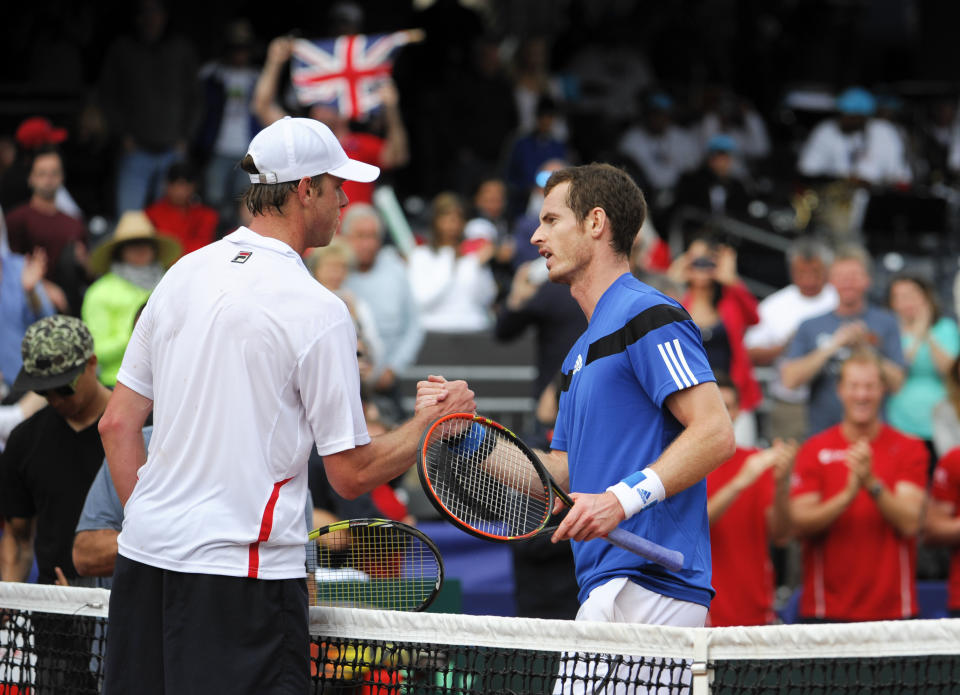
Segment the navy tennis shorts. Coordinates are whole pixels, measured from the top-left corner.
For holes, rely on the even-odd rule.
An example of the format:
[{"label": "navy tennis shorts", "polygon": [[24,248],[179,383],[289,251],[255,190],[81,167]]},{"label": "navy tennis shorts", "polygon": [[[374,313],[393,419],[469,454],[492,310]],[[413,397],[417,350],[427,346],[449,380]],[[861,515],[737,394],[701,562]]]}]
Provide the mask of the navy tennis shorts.
[{"label": "navy tennis shorts", "polygon": [[110,695],[175,693],[181,695],[204,693],[303,695],[309,688],[309,643],[307,593],[305,579],[267,580],[165,571],[118,555],[116,562],[110,604],[103,693]]}]

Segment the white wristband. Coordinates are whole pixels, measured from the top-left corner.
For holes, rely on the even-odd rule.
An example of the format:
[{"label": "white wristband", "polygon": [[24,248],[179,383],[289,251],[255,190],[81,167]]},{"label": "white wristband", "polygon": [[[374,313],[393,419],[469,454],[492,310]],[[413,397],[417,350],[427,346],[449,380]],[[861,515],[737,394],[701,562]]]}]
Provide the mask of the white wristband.
[{"label": "white wristband", "polygon": [[617,498],[624,510],[627,519],[646,508],[652,506],[665,499],[665,490],[661,480],[656,472],[647,468],[642,471],[633,474],[624,480],[607,488],[607,491],[612,492]]}]

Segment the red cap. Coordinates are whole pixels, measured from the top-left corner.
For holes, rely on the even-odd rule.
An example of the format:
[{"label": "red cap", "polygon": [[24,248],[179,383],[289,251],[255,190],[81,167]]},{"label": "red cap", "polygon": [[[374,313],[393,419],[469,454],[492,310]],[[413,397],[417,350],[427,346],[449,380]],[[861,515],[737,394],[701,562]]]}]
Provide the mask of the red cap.
[{"label": "red cap", "polygon": [[16,131],[15,138],[20,145],[26,148],[34,148],[45,145],[58,144],[67,139],[67,130],[63,128],[55,128],[47,118],[37,116],[29,118],[22,122]]}]

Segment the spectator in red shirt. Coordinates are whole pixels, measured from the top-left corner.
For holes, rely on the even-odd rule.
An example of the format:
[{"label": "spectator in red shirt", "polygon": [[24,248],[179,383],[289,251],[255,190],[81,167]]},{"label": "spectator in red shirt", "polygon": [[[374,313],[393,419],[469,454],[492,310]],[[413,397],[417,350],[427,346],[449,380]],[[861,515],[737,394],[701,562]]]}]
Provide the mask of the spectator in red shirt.
[{"label": "spectator in red shirt", "polygon": [[916,617],[918,610],[916,591],[916,538],[921,526],[927,478],[928,452],[922,441],[899,432],[879,420],[885,389],[881,361],[874,351],[864,349],[857,351],[842,364],[837,391],[844,411],[842,422],[808,439],[799,452],[792,483],[790,509],[792,529],[803,541],[804,582],[799,615],[806,622],[887,620]]},{"label": "spectator in red shirt", "polygon": [[[356,132],[351,129],[350,120],[331,107],[315,105],[310,108],[308,116],[327,125],[337,137],[349,158],[378,166],[382,171],[404,166],[409,161],[409,150],[407,134],[399,109],[399,96],[393,81],[387,81],[379,91],[382,107],[384,138],[367,133]],[[272,40],[268,48],[267,58],[254,90],[251,106],[252,112],[261,123],[268,125],[289,115],[277,102],[280,76],[293,51],[293,37],[281,36]],[[349,201],[371,203],[374,184],[348,181],[342,187]]]},{"label": "spectator in red shirt", "polygon": [[58,210],[56,203],[56,195],[64,180],[62,159],[53,147],[37,151],[30,165],[28,183],[32,193],[28,202],[13,209],[6,217],[9,245],[14,253],[28,255],[38,248],[44,249],[48,261],[45,279],[54,285],[47,284],[46,289],[51,300],[60,312],[78,312],[86,279],[77,269],[85,265],[87,256],[87,233],[82,222]]},{"label": "spectator in red shirt", "polygon": [[[771,543],[784,544],[790,535],[789,504],[789,484],[797,448],[796,442],[776,440],[770,448],[764,449],[737,447],[733,456],[708,475],[707,482],[713,577],[712,583],[717,593],[711,604],[708,622],[710,626],[759,625],[774,623],[774,575],[769,549]],[[731,418],[736,420],[739,410],[739,401],[736,389],[727,374],[717,373],[717,384]]]},{"label": "spectator in red shirt", "polygon": [[947,609],[950,617],[960,617],[960,447],[956,447],[947,452],[939,461],[933,475],[933,480],[930,493],[932,498],[927,509],[925,527],[925,542],[948,546],[952,549],[948,583]]},{"label": "spectator in red shirt", "polygon": [[167,236],[175,238],[180,244],[183,250],[181,255],[185,255],[216,240],[216,232],[219,216],[216,210],[201,203],[197,194],[199,175],[190,163],[180,162],[171,165],[167,172],[165,193],[163,197],[148,207],[145,212],[157,229]]}]

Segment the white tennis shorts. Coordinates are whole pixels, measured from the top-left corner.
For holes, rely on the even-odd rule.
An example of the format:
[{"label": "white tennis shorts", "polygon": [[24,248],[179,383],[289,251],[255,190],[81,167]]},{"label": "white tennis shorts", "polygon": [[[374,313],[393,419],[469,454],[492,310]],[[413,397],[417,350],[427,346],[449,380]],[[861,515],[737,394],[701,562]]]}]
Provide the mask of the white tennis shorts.
[{"label": "white tennis shorts", "polygon": [[[595,658],[595,655],[578,655],[564,652],[553,695],[666,695],[677,691],[677,686],[689,686],[691,681],[690,663],[684,662],[668,668],[662,659],[649,659],[641,665],[620,664],[611,668],[615,661]],[[682,627],[703,627],[709,610],[701,605],[664,596],[649,590],[625,578],[615,578],[593,589],[575,617],[578,621],[623,622]]]}]

